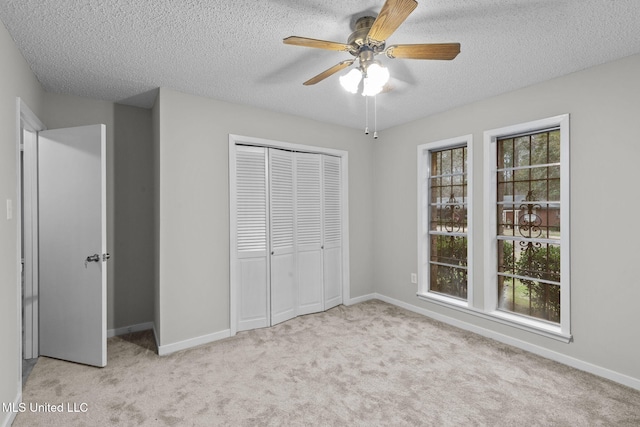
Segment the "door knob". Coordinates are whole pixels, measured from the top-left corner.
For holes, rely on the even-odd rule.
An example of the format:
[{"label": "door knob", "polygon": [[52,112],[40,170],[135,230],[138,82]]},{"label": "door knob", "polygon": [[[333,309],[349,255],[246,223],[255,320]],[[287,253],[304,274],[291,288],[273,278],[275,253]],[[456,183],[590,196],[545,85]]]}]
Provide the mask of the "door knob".
[{"label": "door knob", "polygon": [[85,269],[86,267],[87,269],[87,264],[90,262],[99,262],[100,260],[100,256],[99,254],[95,254],[93,255],[87,256],[84,262]]},{"label": "door knob", "polygon": [[89,262],[99,262],[100,260],[100,256],[99,254],[95,254],[93,255],[87,256],[86,260],[84,261]]}]

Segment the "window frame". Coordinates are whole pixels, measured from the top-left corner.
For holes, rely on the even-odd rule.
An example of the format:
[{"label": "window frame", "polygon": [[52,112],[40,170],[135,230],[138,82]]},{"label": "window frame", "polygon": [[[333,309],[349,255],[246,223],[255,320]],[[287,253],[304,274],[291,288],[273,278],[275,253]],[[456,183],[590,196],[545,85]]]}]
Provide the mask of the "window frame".
[{"label": "window frame", "polygon": [[[439,304],[451,307],[464,309],[473,307],[473,216],[473,136],[470,134],[423,144],[417,147],[418,157],[418,271],[418,297]],[[431,173],[431,163],[430,156],[432,152],[463,147],[467,147],[466,166],[467,183],[466,187],[467,229],[466,233],[467,243],[467,299],[465,300],[430,291],[430,275],[429,271],[430,247],[429,241],[430,237],[429,231],[430,215],[430,188],[427,183]]]},{"label": "window frame", "polygon": [[[569,114],[565,114],[538,120],[484,131],[484,262],[484,301],[485,313],[513,326],[567,342],[571,340],[570,315],[570,188]],[[553,128],[560,128],[560,232],[560,323],[556,324],[531,317],[498,309],[497,271],[498,267],[497,206],[497,140],[504,137],[541,131]]]}]

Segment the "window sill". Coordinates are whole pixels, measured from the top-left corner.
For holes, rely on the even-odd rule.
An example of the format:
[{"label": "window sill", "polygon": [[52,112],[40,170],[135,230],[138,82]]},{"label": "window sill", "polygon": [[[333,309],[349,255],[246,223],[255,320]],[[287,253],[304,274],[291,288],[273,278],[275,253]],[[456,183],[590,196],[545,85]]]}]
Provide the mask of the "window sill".
[{"label": "window sill", "polygon": [[560,326],[555,325],[518,315],[496,310],[491,312],[486,312],[470,307],[467,301],[461,301],[446,297],[429,293],[417,293],[419,299],[481,318],[499,323],[566,343],[568,343],[572,340],[572,336],[562,332]]}]

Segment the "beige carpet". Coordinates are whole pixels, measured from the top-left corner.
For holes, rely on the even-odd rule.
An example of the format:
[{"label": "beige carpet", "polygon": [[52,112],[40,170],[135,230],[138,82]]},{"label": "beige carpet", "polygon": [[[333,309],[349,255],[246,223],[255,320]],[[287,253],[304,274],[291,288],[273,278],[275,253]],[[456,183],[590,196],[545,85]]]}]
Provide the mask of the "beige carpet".
[{"label": "beige carpet", "polygon": [[[371,301],[349,307],[341,306],[323,313],[300,317],[274,327],[240,333],[235,337],[163,357],[156,356],[152,333],[146,332],[109,339],[107,368],[93,368],[41,357],[26,384],[23,396],[28,411],[17,415],[14,426],[142,426],[293,425],[333,426],[410,425],[441,426],[640,426],[640,392],[499,343],[443,324],[379,301]],[[29,412],[28,406],[35,404],[64,405],[64,413]],[[66,413],[68,403],[71,408],[87,412]]]}]

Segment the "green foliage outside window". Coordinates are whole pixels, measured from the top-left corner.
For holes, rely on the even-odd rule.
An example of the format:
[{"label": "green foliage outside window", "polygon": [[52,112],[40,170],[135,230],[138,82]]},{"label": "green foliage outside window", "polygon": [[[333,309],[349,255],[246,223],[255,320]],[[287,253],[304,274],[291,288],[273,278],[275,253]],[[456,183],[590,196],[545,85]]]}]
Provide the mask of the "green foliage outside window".
[{"label": "green foliage outside window", "polygon": [[[437,280],[431,282],[431,290],[437,292],[464,299],[467,299],[467,270],[462,268],[444,266],[432,264],[431,268],[432,270],[431,277]],[[448,236],[434,236],[436,239],[436,250],[434,254],[434,260],[438,260],[447,264],[465,266],[467,265],[467,238]]]},{"label": "green foliage outside window", "polygon": [[[505,271],[514,271],[515,275],[558,282],[560,281],[560,247],[549,245],[541,247],[529,246],[520,252],[519,256],[513,257],[513,246],[510,242],[504,241],[503,246],[504,259],[503,264]],[[555,322],[560,322],[560,286],[544,283],[535,280],[517,279],[514,281],[522,284],[522,291],[529,300],[531,311],[530,315]]]}]

